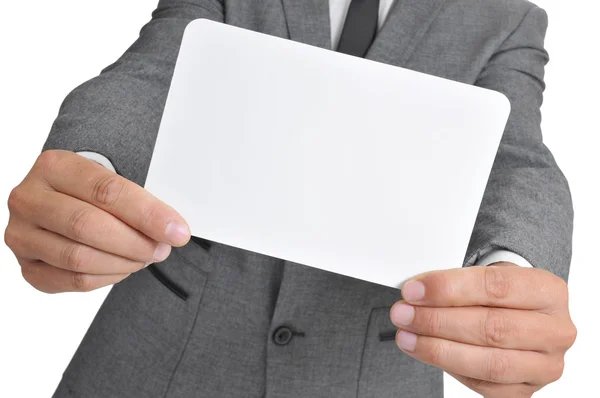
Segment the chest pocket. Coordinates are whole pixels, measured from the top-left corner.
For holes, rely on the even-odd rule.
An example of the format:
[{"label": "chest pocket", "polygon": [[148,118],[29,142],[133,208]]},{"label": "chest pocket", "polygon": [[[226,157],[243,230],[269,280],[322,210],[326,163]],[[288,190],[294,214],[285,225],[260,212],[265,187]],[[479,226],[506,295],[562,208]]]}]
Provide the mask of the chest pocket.
[{"label": "chest pocket", "polygon": [[363,355],[359,381],[358,398],[378,397],[427,398],[443,398],[443,372],[436,368],[422,363],[408,356],[397,348],[394,337],[397,329],[391,322],[389,318],[390,307],[381,307],[372,309],[370,316]]},{"label": "chest pocket", "polygon": [[[204,276],[211,272],[208,259],[208,253],[213,243],[199,237],[192,236],[190,242],[182,248],[172,248],[171,256],[191,267]],[[171,266],[159,263],[157,264],[152,264],[148,267],[148,271],[166,288],[171,291],[174,295],[185,301],[188,300],[191,291],[196,290],[197,286],[189,286],[191,280],[186,276],[181,274],[180,270],[170,270]],[[168,263],[169,259],[164,263]]]}]

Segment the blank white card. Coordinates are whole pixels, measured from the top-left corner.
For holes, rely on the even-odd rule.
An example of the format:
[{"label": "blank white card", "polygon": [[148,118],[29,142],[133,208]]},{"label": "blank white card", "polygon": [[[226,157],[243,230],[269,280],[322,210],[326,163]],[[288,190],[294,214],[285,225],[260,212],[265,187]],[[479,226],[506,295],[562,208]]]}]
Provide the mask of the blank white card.
[{"label": "blank white card", "polygon": [[397,67],[350,56],[206,20],[193,21],[186,30],[166,104],[146,184],[149,191],[178,210],[189,223],[193,235],[221,243],[395,288],[404,280],[422,272],[461,266],[489,175],[510,110],[509,102],[502,94]]}]

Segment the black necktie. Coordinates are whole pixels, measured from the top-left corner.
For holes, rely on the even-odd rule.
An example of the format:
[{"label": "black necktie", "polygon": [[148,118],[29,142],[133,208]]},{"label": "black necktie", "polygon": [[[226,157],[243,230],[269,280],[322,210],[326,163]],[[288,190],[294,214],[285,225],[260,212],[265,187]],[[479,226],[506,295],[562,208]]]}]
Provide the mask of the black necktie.
[{"label": "black necktie", "polygon": [[377,33],[379,5],[379,0],[352,0],[350,4],[338,46],[337,51],[355,56],[364,57],[366,54]]}]

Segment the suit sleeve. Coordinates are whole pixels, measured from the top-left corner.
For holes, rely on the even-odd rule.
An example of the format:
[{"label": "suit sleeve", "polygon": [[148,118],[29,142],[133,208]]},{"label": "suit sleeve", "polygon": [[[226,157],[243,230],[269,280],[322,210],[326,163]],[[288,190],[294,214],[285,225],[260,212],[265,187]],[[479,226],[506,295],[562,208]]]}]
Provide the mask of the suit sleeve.
[{"label": "suit sleeve", "polygon": [[540,108],[543,100],[544,82],[544,68],[548,61],[548,55],[544,48],[544,39],[547,27],[547,14],[540,8],[534,5],[525,15],[517,28],[504,42],[491,58],[478,78],[476,85],[503,93],[510,99],[512,109],[489,180],[471,239],[464,265],[476,264],[482,253],[495,249],[507,250],[522,256],[534,266],[548,270],[566,280],[568,276],[571,257],[573,218],[572,203],[568,183],[542,139]]},{"label": "suit sleeve", "polygon": [[118,173],[140,185],[144,184],[175,64],[185,27],[191,20],[202,18],[223,22],[223,6],[220,0],[160,0],[150,22],[143,27],[137,40],[117,61],[103,70],[100,75],[74,89],[63,102],[42,150],[61,149],[77,152],[95,152],[104,156],[110,161]]}]

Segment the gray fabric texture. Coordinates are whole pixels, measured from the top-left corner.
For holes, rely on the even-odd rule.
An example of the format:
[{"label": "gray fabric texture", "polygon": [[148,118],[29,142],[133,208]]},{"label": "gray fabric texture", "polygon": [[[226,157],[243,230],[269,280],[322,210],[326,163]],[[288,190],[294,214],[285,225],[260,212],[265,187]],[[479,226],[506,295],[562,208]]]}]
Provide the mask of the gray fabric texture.
[{"label": "gray fabric texture", "polygon": [[[395,331],[387,316],[391,305],[401,298],[399,291],[214,243],[208,251],[191,241],[157,268],[189,294],[187,301],[176,296],[145,269],[113,287],[59,383],[54,397],[420,397],[442,397],[442,372],[432,367],[420,364],[398,351],[392,341],[380,341],[379,335]],[[464,265],[476,263],[479,254],[491,247],[514,251],[534,265],[567,279],[569,270],[573,214],[568,184],[542,140],[540,108],[544,89],[544,68],[549,58],[543,44],[548,20],[543,9],[523,0],[397,0],[366,58],[502,92],[511,100],[512,111],[478,215]],[[152,18],[126,53],[97,77],[74,89],[63,103],[44,148],[97,152],[107,157],[119,173],[140,185],[144,183],[184,27],[193,19],[205,18],[330,49],[328,0],[161,0]],[[270,336],[283,324],[298,332],[286,346],[276,345]],[[399,263],[403,244],[398,242]]]}]

